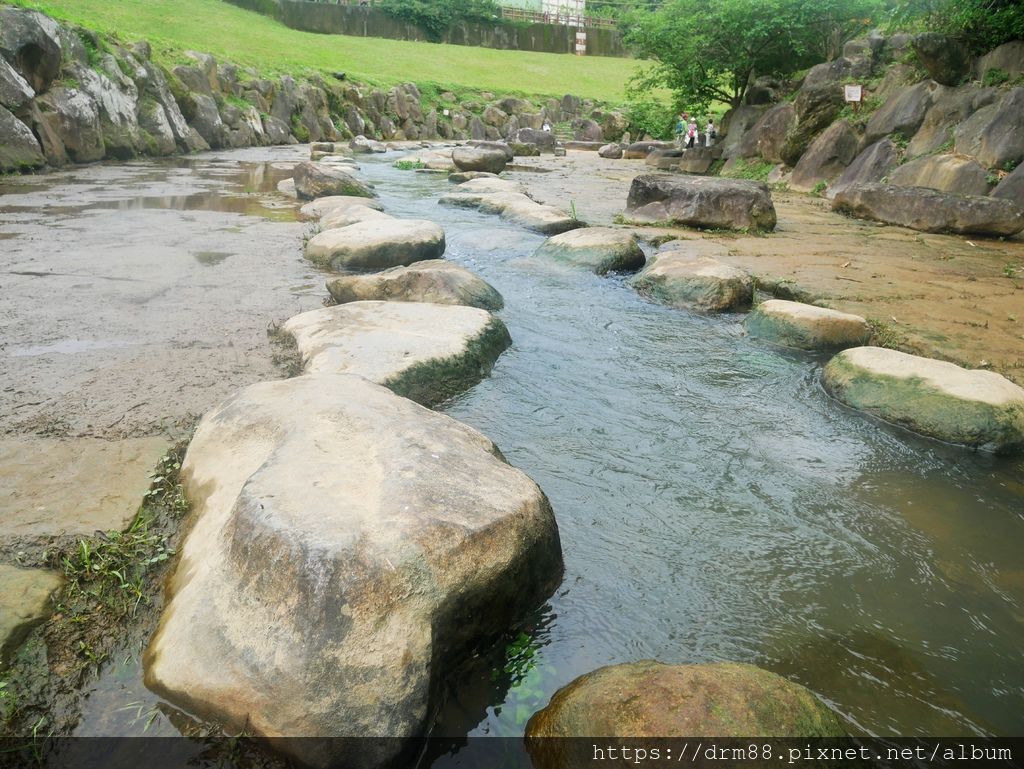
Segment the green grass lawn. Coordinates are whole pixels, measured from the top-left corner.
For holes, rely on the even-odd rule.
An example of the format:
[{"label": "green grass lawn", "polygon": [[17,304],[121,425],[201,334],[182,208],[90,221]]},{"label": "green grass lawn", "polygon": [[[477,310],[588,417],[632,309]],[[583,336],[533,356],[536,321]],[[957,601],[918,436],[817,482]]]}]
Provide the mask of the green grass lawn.
[{"label": "green grass lawn", "polygon": [[144,39],[152,44],[155,57],[164,64],[180,63],[183,50],[207,51],[219,59],[257,68],[260,72],[300,74],[303,70],[346,71],[354,79],[379,86],[409,81],[505,93],[557,95],[572,93],[603,101],[622,102],[626,83],[638,65],[635,60],[499,50],[475,47],[308,33],[289,29],[273,19],[215,0],[12,0],[15,4],[36,8],[56,18],[72,22],[100,32],[114,34],[126,43]]}]

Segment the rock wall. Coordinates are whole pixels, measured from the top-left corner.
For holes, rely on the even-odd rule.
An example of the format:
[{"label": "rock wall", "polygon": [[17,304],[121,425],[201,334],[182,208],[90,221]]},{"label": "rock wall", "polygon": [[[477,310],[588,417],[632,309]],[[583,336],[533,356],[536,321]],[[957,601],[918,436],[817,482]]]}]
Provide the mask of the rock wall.
[{"label": "rock wall", "polygon": [[[975,60],[965,55],[953,40],[937,40],[934,32],[913,37],[904,33],[885,37],[877,34],[847,43],[840,58],[812,67],[800,82],[787,84],[764,80],[750,90],[748,103],[727,115],[723,173],[750,167],[749,160],[777,164],[772,175],[796,190],[823,192],[830,197],[854,184],[882,182],[904,187],[923,187],[961,195],[1004,197],[1023,205],[1018,169],[1024,154],[1024,41],[1012,41]],[[864,85],[864,101],[857,110],[843,102],[844,85],[852,83]]]},{"label": "rock wall", "polygon": [[15,7],[0,7],[0,172],[24,171],[36,168],[142,155],[158,156],[212,149],[348,139],[360,135],[384,140],[461,139],[494,140],[507,139],[522,128],[539,129],[546,123],[569,123],[580,133],[596,125],[610,139],[627,127],[620,114],[601,110],[601,105],[569,94],[561,99],[502,98],[486,92],[464,100],[450,92],[423,94],[413,82],[386,89],[370,88],[347,80],[343,73],[298,80],[286,74],[274,80],[203,53],[189,51],[186,62],[167,68],[152,59],[150,45],[142,41],[129,47],[84,29],[61,24],[39,12]]}]

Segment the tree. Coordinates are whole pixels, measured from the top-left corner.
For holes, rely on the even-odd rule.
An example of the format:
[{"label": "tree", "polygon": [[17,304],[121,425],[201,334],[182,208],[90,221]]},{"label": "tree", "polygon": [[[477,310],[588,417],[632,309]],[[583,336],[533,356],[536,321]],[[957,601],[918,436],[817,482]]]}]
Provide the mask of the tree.
[{"label": "tree", "polygon": [[639,56],[656,62],[634,82],[640,88],[667,87],[680,103],[701,109],[718,100],[738,107],[748,87],[756,75],[784,76],[832,57],[846,40],[876,23],[875,14],[881,10],[882,0],[668,0],[654,13],[634,12],[625,22],[625,43]]}]

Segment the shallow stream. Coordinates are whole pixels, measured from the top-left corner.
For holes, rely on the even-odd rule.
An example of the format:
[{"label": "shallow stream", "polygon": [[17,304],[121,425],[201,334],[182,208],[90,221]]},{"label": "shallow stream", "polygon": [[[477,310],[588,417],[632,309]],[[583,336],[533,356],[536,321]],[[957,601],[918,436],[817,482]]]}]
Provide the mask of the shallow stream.
[{"label": "shallow stream", "polygon": [[[701,316],[648,303],[617,277],[602,278],[530,259],[543,238],[474,211],[439,206],[436,199],[450,186],[444,176],[394,170],[391,155],[360,161],[390,214],[435,220],[447,230],[448,257],[479,273],[506,297],[502,316],[515,341],[486,380],[442,409],[491,437],[511,463],[531,475],[549,496],[560,527],[566,565],[564,584],[518,637],[454,682],[434,733],[445,736],[521,734],[526,719],[572,678],[605,664],[648,658],[677,663],[725,660],[754,662],[808,686],[839,711],[856,731],[882,735],[1024,734],[1024,461],[989,457],[914,436],[841,407],[822,392],[819,357],[777,349],[745,337],[739,315]],[[147,716],[156,700],[140,686],[137,661],[107,667],[78,733],[175,733],[170,719]],[[244,242],[263,231],[249,226],[209,251],[258,254],[261,244]],[[281,293],[305,277],[290,255]],[[153,175],[180,173],[174,163],[151,162]]]}]

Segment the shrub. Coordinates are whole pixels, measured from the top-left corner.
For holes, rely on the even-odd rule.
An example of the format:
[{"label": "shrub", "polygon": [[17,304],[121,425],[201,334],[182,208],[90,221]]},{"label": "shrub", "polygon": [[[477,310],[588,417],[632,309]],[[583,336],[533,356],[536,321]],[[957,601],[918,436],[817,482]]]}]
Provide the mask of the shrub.
[{"label": "shrub", "polygon": [[677,120],[677,112],[670,105],[651,99],[640,99],[627,104],[626,116],[629,121],[630,130],[635,138],[639,139],[647,134],[655,139],[666,140],[673,138],[675,124]]}]

